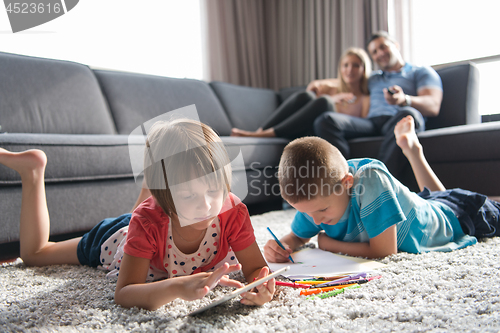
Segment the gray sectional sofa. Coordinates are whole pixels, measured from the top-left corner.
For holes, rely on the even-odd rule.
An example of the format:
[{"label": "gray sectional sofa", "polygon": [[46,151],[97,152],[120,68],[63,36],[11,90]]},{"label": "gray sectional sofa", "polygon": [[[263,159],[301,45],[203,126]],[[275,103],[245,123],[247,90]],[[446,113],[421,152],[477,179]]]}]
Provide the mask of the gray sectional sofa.
[{"label": "gray sectional sofa", "polygon": [[[121,214],[130,210],[140,190],[134,179],[129,159],[128,137],[132,130],[146,121],[166,112],[189,105],[195,104],[201,120],[215,129],[227,145],[241,150],[245,165],[235,172],[236,177],[246,177],[249,192],[244,201],[253,213],[282,207],[275,174],[280,155],[288,140],[277,138],[237,138],[228,136],[232,127],[254,130],[281,102],[298,88],[283,89],[279,92],[239,86],[220,82],[207,82],[189,79],[179,79],[123,72],[92,69],[84,65],[71,62],[0,53],[0,147],[15,151],[37,148],[44,150],[48,157],[46,172],[46,188],[52,237],[65,237],[83,233],[104,218]],[[420,135],[429,160],[447,186],[459,186],[493,195],[500,194],[500,182],[495,172],[500,166],[500,150],[493,147],[500,137],[499,123],[462,126],[480,122],[477,107],[477,69],[470,64],[441,70],[445,89],[445,98],[440,116],[430,122],[432,129]],[[16,173],[0,165],[0,257],[16,255],[18,243],[21,196],[20,179]],[[353,140],[352,147],[356,156],[375,156],[379,138]],[[410,169],[407,176],[410,187],[413,180]]]}]

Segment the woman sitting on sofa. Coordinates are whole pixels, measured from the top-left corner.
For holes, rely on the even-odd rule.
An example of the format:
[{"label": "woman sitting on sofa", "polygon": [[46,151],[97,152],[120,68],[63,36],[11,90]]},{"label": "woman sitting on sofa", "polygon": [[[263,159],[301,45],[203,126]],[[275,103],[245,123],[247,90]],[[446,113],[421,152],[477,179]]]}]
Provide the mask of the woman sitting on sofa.
[{"label": "woman sitting on sofa", "polygon": [[264,123],[257,131],[247,131],[235,128],[232,129],[231,136],[268,137],[282,137],[291,139],[314,134],[313,129],[314,120],[322,113],[328,111],[334,111],[360,117],[366,117],[369,109],[370,100],[367,83],[371,70],[371,62],[366,52],[362,49],[353,47],[346,50],[339,60],[338,69],[338,79],[328,79],[312,81],[305,91],[296,93],[289,97]]}]

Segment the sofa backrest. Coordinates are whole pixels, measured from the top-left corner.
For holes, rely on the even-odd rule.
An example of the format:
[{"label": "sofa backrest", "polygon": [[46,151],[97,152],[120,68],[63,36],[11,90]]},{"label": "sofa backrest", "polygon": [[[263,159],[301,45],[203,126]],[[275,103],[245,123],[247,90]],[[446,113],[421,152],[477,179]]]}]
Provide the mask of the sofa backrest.
[{"label": "sofa backrest", "polygon": [[118,133],[123,134],[130,134],[134,129],[150,119],[176,109],[190,105],[195,104],[201,121],[215,129],[219,135],[230,135],[231,125],[219,101],[206,82],[192,79],[181,79],[142,74],[102,70],[95,70],[94,72],[101,86],[102,91],[108,102]]},{"label": "sofa backrest", "polygon": [[272,113],[276,110],[280,102],[279,96],[275,91],[268,89],[255,88],[242,86],[221,82],[211,82],[210,85],[221,102],[230,120],[233,127],[252,131],[257,130],[268,117]]},{"label": "sofa backrest", "polygon": [[478,109],[479,83],[479,69],[472,63],[464,63],[466,64],[453,65],[436,69],[442,80],[443,88],[443,100],[441,106],[439,115],[436,117],[428,117],[426,124],[426,129],[433,129],[461,125],[481,123],[481,119]]},{"label": "sofa backrest", "polygon": [[280,98],[280,104],[287,99],[292,95],[300,91],[305,91],[307,87],[307,85],[303,85],[305,86],[300,86],[281,88],[278,92],[278,94]]},{"label": "sofa backrest", "polygon": [[115,134],[115,128],[97,81],[91,70],[86,66],[71,62],[38,58],[0,52],[0,124],[3,132],[20,133],[47,133],[70,134]]}]

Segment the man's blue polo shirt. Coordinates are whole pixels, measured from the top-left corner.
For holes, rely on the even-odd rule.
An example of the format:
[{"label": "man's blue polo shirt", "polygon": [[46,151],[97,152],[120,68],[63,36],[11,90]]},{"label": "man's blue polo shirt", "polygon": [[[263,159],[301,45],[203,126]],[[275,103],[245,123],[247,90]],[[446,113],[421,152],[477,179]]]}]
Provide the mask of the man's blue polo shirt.
[{"label": "man's blue polo shirt", "polygon": [[399,111],[400,107],[396,105],[391,105],[387,103],[384,96],[383,89],[396,85],[400,86],[403,90],[405,94],[412,96],[417,96],[420,89],[425,88],[436,88],[442,90],[442,84],[440,76],[435,70],[430,67],[415,66],[407,62],[399,72],[388,72],[379,70],[372,73],[368,82],[368,86],[370,93],[370,106],[368,118],[386,115],[393,116]]}]

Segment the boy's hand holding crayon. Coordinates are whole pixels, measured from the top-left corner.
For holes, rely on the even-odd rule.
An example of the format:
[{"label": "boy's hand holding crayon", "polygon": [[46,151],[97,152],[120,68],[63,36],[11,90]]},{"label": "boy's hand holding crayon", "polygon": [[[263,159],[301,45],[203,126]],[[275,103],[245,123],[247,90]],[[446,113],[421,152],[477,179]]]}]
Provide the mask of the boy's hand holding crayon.
[{"label": "boy's hand holding crayon", "polygon": [[[271,235],[274,239],[275,242],[269,242],[265,245],[268,246],[268,243],[271,248],[268,252],[272,258],[276,260],[280,260],[280,256],[284,256],[287,260],[283,261],[285,262],[290,261],[294,263],[293,258],[292,260],[291,254],[293,251],[288,245],[286,246],[281,242],[271,230],[268,226],[267,229]],[[281,261],[275,261],[268,259],[269,261],[274,262],[283,262]],[[277,248],[273,245],[277,244],[278,246]]]},{"label": "boy's hand holding crayon", "polygon": [[274,239],[268,240],[264,247],[264,255],[267,261],[270,262],[282,263],[283,262],[293,262],[291,255],[292,252],[305,244],[309,242],[310,238],[306,239],[297,237],[296,235],[291,232],[280,239],[279,240],[268,227],[269,232],[270,232]]},{"label": "boy's hand holding crayon", "polygon": [[271,239],[264,245],[264,255],[266,259],[270,262],[277,262],[275,263],[284,262],[290,262],[289,258],[293,250],[286,243],[282,243],[283,249],[275,240]]}]

